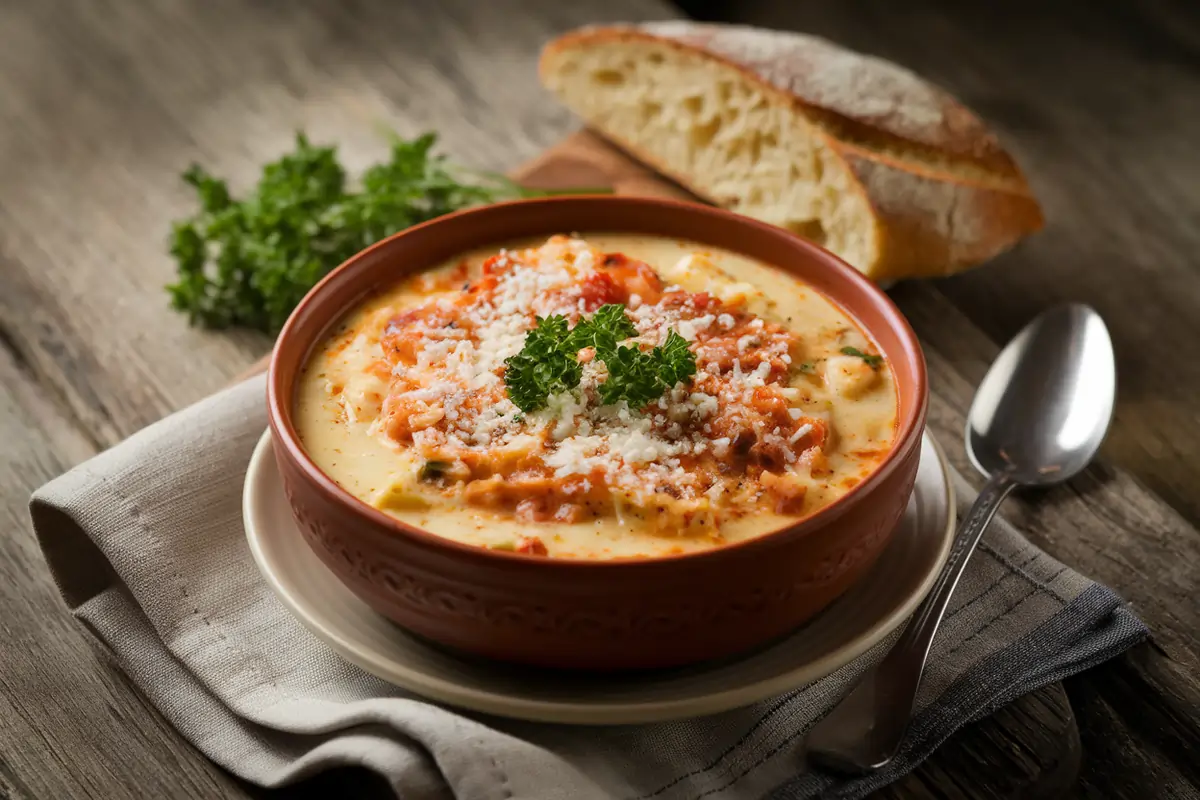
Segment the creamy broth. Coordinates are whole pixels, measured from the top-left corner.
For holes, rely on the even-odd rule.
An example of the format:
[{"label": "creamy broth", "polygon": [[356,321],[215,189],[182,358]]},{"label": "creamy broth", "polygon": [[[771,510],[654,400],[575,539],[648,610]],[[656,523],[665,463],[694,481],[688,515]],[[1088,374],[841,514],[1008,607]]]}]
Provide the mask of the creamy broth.
[{"label": "creamy broth", "polygon": [[[301,378],[296,417],[302,442],[313,461],[349,493],[412,525],[467,544],[573,558],[650,557],[701,550],[762,535],[819,510],[859,483],[883,460],[895,436],[897,398],[891,368],[851,318],[829,300],[785,272],[733,253],[685,241],[619,233],[509,243],[497,277],[481,280],[485,261],[497,255],[498,247],[472,252],[371,297],[337,326],[314,352]],[[486,285],[496,285],[490,320],[514,300],[555,311],[555,292],[570,292],[611,263],[630,317],[638,325],[641,349],[658,345],[667,327],[684,335],[697,355],[698,374],[646,408],[613,411],[594,396],[608,369],[597,360],[585,364],[581,388],[535,412],[521,413],[505,395],[503,359],[518,353],[534,320],[529,308],[515,309],[526,320],[519,326],[478,328],[447,323],[435,331],[423,309],[449,308]],[[620,254],[650,267],[664,283],[644,291],[664,297],[657,305],[629,290],[643,280],[609,255]],[[425,369],[457,369],[465,382],[461,387],[423,377]],[[403,329],[409,319],[429,336],[414,343]],[[654,316],[682,297],[681,316]],[[753,401],[754,413],[740,416],[738,392]],[[561,286],[549,278],[565,267],[571,280]],[[519,278],[532,286],[521,296],[511,287]],[[732,425],[746,428],[736,436],[717,436]],[[512,468],[498,466],[510,457],[523,459]],[[470,413],[472,425],[456,429]]]}]

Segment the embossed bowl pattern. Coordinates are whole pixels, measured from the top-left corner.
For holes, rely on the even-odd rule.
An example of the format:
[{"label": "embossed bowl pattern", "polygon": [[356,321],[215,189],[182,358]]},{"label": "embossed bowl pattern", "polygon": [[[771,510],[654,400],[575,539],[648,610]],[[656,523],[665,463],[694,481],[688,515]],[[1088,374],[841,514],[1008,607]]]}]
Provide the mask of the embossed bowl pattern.
[{"label": "embossed bowl pattern", "polygon": [[[840,595],[877,560],[902,514],[915,483],[927,402],[925,365],[914,333],[885,294],[833,255],[784,230],[706,206],[656,199],[620,197],[558,197],[507,203],[460,212],[402,232],[364,251],[330,274],[299,305],[282,332],[273,355],[268,383],[268,407],[276,457],[288,499],[306,543],[343,583],[377,611],[412,632],[452,649],[485,657],[550,667],[609,670],[675,666],[737,654],[793,631]],[[761,538],[698,553],[651,559],[594,561],[541,558],[462,545],[401,523],[352,497],[321,472],[305,454],[292,418],[296,383],[306,359],[326,331],[366,293],[470,249],[528,236],[591,231],[617,231],[690,239],[740,252],[794,273],[840,305],[859,322],[887,356],[895,374],[899,397],[898,429],[893,450],[875,472],[846,495],[811,517]]]}]

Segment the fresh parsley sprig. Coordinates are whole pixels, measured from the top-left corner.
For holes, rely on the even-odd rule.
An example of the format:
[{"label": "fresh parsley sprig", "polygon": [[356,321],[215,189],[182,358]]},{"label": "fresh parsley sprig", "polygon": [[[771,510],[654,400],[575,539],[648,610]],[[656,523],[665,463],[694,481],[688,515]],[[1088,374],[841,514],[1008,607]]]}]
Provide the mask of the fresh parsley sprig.
[{"label": "fresh parsley sprig", "polygon": [[581,319],[570,332],[565,342],[565,346],[573,355],[587,347],[593,347],[601,360],[605,360],[616,352],[619,342],[638,335],[638,331],[625,313],[625,306],[621,304],[606,304],[598,309],[590,319]]},{"label": "fresh parsley sprig", "polygon": [[549,396],[578,388],[582,375],[582,367],[577,360],[578,348],[571,352],[568,346],[570,335],[566,318],[558,315],[538,319],[536,327],[527,333],[523,348],[519,353],[506,359],[505,381],[510,399],[523,411],[530,412],[545,405]]},{"label": "fresh parsley sprig", "polygon": [[641,408],[651,401],[663,395],[678,383],[690,379],[696,372],[695,356],[689,349],[687,340],[672,329],[664,344],[647,352],[634,347],[620,346],[605,361],[609,373],[607,379],[599,387],[602,402],[609,404],[624,400],[632,408]]},{"label": "fresh parsley sprig", "polygon": [[549,396],[578,388],[582,375],[582,368],[577,359],[579,351],[587,347],[595,348],[596,357],[605,363],[609,374],[599,388],[602,403],[612,404],[624,401],[632,408],[641,408],[679,383],[690,379],[696,372],[695,355],[690,351],[687,340],[672,329],[664,344],[649,351],[618,344],[638,334],[621,304],[609,304],[598,309],[590,319],[584,319],[568,330],[566,318],[559,316],[538,319],[536,327],[528,333],[521,352],[506,359],[505,381],[510,398],[522,411],[529,412],[545,406]]},{"label": "fresh parsley sprig", "polygon": [[658,369],[658,376],[664,387],[664,391],[673,387],[677,384],[690,380],[697,371],[695,355],[690,350],[688,340],[672,329],[662,346],[655,348],[650,353],[655,358]]},{"label": "fresh parsley sprig", "polygon": [[[523,189],[507,178],[487,173],[469,173],[432,152],[437,138],[432,132],[410,140],[393,137],[389,159],[366,170],[357,189],[351,188],[333,147],[313,146],[302,132],[297,134],[295,150],[264,167],[258,185],[242,199],[234,199],[225,181],[194,165],[182,177],[198,194],[200,212],[173,225],[169,249],[177,264],[177,281],[168,287],[173,308],[187,314],[192,323],[214,328],[244,327],[275,333],[301,299],[325,274],[360,250],[407,227],[472,205],[549,193]],[[588,193],[607,190],[579,189]]]}]

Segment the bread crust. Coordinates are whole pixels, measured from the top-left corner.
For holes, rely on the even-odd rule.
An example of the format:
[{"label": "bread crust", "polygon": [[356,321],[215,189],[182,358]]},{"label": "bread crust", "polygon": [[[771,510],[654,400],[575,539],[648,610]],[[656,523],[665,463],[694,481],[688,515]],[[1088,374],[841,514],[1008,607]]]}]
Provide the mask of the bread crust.
[{"label": "bread crust", "polygon": [[[630,26],[585,27],[556,38],[544,48],[538,67],[543,83],[553,89],[555,64],[567,52],[615,43],[654,43],[725,65],[772,100],[800,116],[842,162],[873,212],[878,246],[873,264],[855,264],[875,280],[944,275],[957,272],[994,257],[1045,225],[1041,209],[1019,167],[984,123],[950,95],[899,66],[845,49],[818,37],[752,28],[673,21]],[[642,161],[712,202],[716,200],[693,177],[668,170],[657,156],[599,127],[599,132]]]}]

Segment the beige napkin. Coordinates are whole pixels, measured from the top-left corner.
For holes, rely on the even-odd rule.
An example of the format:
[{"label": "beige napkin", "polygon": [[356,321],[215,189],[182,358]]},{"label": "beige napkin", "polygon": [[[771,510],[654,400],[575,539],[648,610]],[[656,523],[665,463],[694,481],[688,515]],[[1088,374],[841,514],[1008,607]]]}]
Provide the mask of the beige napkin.
[{"label": "beige napkin", "polygon": [[[819,682],[753,706],[704,718],[646,726],[587,728],[517,722],[446,708],[399,690],[340,660],[290,616],[256,572],[242,530],[240,499],[245,466],[266,424],[262,377],[238,385],[152,426],[37,491],[31,505],[37,536],[68,606],[114,655],[140,689],[188,739],[217,763],[255,784],[278,786],[337,765],[360,765],[381,773],[403,798],[492,798],[672,800],[707,798],[861,796],[913,768],[954,730],[1020,695],[1110,657],[1147,635],[1144,627],[1113,593],[1044,555],[1002,520],[993,525],[963,579],[935,647],[911,736],[891,768],[871,778],[846,782],[803,768],[803,735],[843,694],[881,648]],[[969,499],[969,487],[958,479],[959,496]]]}]

